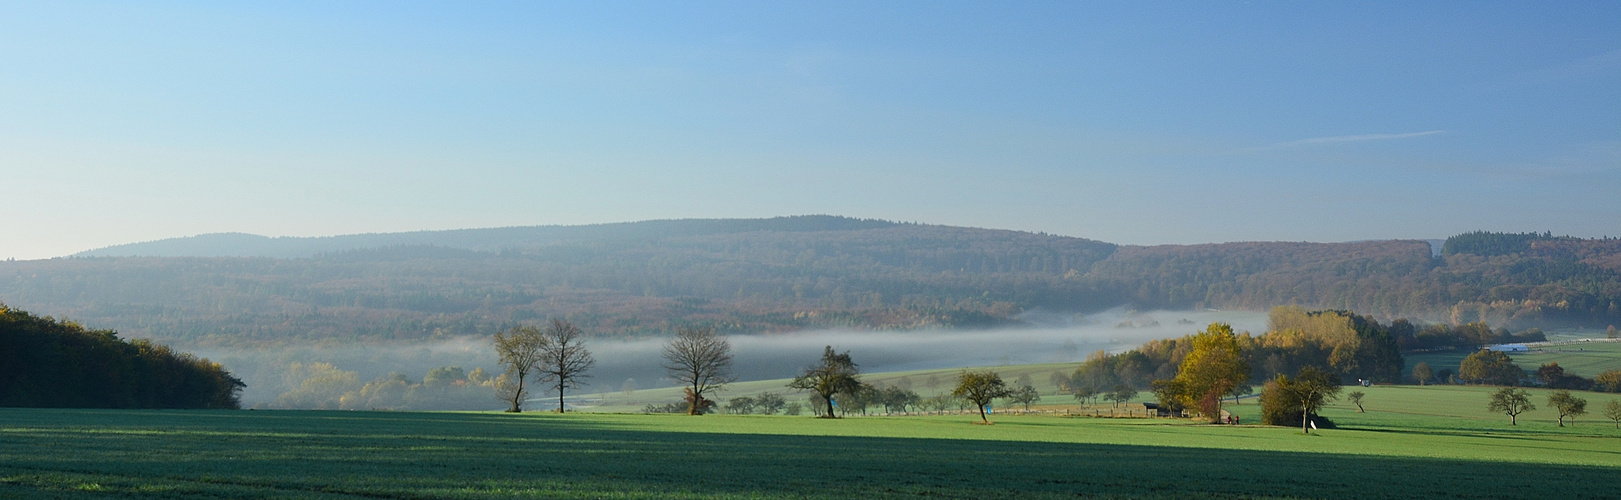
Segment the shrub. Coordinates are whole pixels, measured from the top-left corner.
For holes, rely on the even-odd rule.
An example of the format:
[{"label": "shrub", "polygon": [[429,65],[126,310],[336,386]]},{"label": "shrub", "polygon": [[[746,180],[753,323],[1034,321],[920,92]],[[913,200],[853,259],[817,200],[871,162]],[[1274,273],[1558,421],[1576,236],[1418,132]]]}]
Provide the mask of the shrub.
[{"label": "shrub", "polygon": [[1593,382],[1593,389],[1597,391],[1616,393],[1621,391],[1621,370],[1609,370],[1601,373],[1594,377]]},{"label": "shrub", "polygon": [[1315,423],[1318,428],[1334,428],[1332,421],[1317,414],[1315,410],[1325,403],[1333,400],[1340,390],[1337,381],[1330,373],[1310,367],[1302,369],[1300,374],[1293,378],[1281,375],[1266,384],[1261,395],[1262,423],[1266,425],[1297,426],[1302,425],[1302,414],[1310,412],[1311,416],[1310,421]]}]

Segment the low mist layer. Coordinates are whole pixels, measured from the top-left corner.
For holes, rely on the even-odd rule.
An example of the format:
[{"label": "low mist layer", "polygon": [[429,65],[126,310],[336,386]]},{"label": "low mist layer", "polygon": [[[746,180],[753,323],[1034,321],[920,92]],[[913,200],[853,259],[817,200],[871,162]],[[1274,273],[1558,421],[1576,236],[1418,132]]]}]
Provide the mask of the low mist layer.
[{"label": "low mist layer", "polygon": [[[1092,351],[1120,352],[1149,340],[1182,336],[1217,321],[1231,323],[1236,330],[1265,331],[1265,313],[1226,311],[1159,311],[1146,313],[1114,310],[1092,315],[1027,313],[1022,319],[1039,327],[967,331],[868,331],[830,330],[730,336],[735,352],[735,370],[741,381],[795,376],[820,355],[823,345],[850,352],[864,372],[877,372],[1033,363],[1078,362]],[[315,392],[332,395],[361,390],[359,384],[392,376],[419,384],[431,369],[454,366],[469,372],[479,368],[492,375],[502,371],[487,338],[464,338],[451,341],[391,346],[364,345],[263,350],[202,351],[197,354],[219,361],[249,384],[243,395],[244,407],[312,407],[309,398],[276,400],[289,391],[308,385],[311,378],[320,377],[317,383],[334,385]],[[638,388],[667,387],[660,354],[664,339],[598,340],[587,343],[597,360],[588,386],[577,392],[617,391],[629,380]],[[468,404],[468,398],[452,398],[422,409],[499,409],[492,395],[487,405]],[[309,365],[328,362],[337,371],[354,373],[349,376],[311,374]],[[289,370],[297,362],[302,370]]]}]

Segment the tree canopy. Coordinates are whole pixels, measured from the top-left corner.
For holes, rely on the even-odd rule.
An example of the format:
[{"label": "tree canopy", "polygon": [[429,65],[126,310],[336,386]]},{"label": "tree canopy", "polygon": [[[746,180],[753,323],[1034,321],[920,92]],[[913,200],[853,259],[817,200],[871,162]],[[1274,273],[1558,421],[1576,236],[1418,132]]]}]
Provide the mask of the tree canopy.
[{"label": "tree canopy", "polygon": [[1301,369],[1295,377],[1280,374],[1264,387],[1262,395],[1262,424],[1273,425],[1291,425],[1298,421],[1303,432],[1309,433],[1309,422],[1323,405],[1335,399],[1341,388],[1337,377],[1324,370],[1309,366]]},{"label": "tree canopy", "polygon": [[1190,350],[1181,363],[1175,378],[1159,383],[1167,389],[1161,393],[1175,399],[1182,407],[1197,408],[1203,416],[1213,423],[1220,421],[1221,399],[1239,385],[1247,382],[1250,377],[1250,369],[1243,357],[1239,341],[1230,326],[1224,323],[1213,323],[1205,330],[1189,337]]},{"label": "tree canopy", "polygon": [[540,329],[526,325],[511,328],[495,334],[492,339],[499,363],[505,367],[505,371],[496,381],[497,396],[509,405],[507,412],[520,413],[529,393],[529,381],[537,375],[546,361],[545,353],[546,341]]},{"label": "tree canopy", "polygon": [[1517,425],[1517,416],[1525,412],[1536,410],[1536,406],[1531,403],[1529,393],[1524,390],[1510,387],[1504,387],[1493,393],[1490,397],[1488,411],[1499,412],[1511,417],[1511,425]]},{"label": "tree canopy", "polygon": [[1462,361],[1459,368],[1458,377],[1468,383],[1507,386],[1518,385],[1525,376],[1524,370],[1518,367],[1506,353],[1496,351],[1482,350],[1471,354]]},{"label": "tree canopy", "polygon": [[89,329],[77,323],[38,316],[0,304],[0,407],[117,408],[181,408],[234,409],[240,406],[238,396],[244,384],[219,364],[143,339],[126,341],[110,330]]},{"label": "tree canopy", "polygon": [[803,374],[792,380],[787,387],[811,391],[814,396],[822,400],[823,407],[826,411],[825,418],[836,418],[834,411],[834,395],[841,393],[853,394],[862,387],[859,375],[859,368],[852,360],[848,352],[838,353],[830,346],[826,346],[823,354],[818,363],[806,368]]},{"label": "tree canopy", "polygon": [[1558,423],[1560,427],[1564,427],[1565,419],[1586,414],[1587,399],[1574,396],[1567,390],[1559,390],[1551,393],[1547,396],[1548,407],[1556,411],[1558,415]]},{"label": "tree canopy", "polygon": [[954,397],[961,398],[975,404],[978,409],[983,423],[989,423],[985,409],[995,398],[1009,397],[1012,393],[997,372],[988,370],[977,371],[963,370],[958,377],[958,383],[951,393]]}]

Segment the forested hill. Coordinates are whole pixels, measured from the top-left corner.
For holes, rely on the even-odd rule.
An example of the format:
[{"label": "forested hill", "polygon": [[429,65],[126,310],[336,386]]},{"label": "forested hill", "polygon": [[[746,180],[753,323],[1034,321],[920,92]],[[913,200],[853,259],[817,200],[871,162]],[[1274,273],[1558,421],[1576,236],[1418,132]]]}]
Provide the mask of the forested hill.
[{"label": "forested hill", "polygon": [[[1279,304],[1358,311],[1370,315],[1532,326],[1621,324],[1621,241],[1536,236],[1477,233],[1448,239],[1444,255],[1434,256],[1425,240],[1401,240],[1346,243],[1242,243],[1138,247],[1035,233],[814,216],[770,219],[665,221],[573,227],[516,228],[301,239],[250,249],[228,245],[189,250],[184,239],[101,250],[176,255],[259,255],[247,257],[89,257],[0,263],[0,302],[118,329],[126,334],[197,344],[258,344],[330,339],[413,339],[488,334],[506,325],[561,314],[598,335],[658,335],[682,326],[706,324],[727,332],[747,333],[828,327],[883,328],[982,327],[1016,324],[1024,311],[1089,312],[1113,307],[1266,309]],[[277,252],[309,256],[278,259]]]},{"label": "forested hill", "polygon": [[427,246],[489,252],[510,249],[587,242],[642,242],[677,236],[685,237],[761,231],[790,232],[859,230],[895,226],[895,222],[828,216],[795,216],[766,219],[706,219],[664,220],[573,226],[538,226],[344,235],[327,237],[268,237],[239,233],[220,233],[120,245],[81,252],[74,257],[262,257],[285,258],[312,257],[329,253],[397,246]]}]

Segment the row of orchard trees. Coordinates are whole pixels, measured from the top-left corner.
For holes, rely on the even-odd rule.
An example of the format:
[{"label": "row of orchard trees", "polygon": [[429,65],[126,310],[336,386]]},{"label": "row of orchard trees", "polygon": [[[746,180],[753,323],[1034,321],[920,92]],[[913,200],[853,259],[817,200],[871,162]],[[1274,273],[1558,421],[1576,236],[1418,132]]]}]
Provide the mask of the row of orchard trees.
[{"label": "row of orchard trees", "polygon": [[[493,381],[499,398],[508,403],[508,412],[520,412],[533,384],[543,384],[557,395],[557,412],[565,411],[565,390],[578,387],[594,362],[579,328],[565,320],[555,319],[545,328],[522,326],[499,332],[493,339],[497,354],[507,371]],[[667,376],[683,385],[684,400],[680,405],[689,416],[713,412],[718,404],[708,397],[736,378],[732,372],[733,353],[729,340],[710,329],[682,328],[661,350]],[[923,404],[925,400],[909,389],[898,387],[879,387],[862,382],[859,368],[848,352],[838,352],[827,345],[820,360],[790,382],[787,387],[811,393],[814,408],[821,417],[834,418],[842,400],[846,408],[877,404],[892,410]],[[1028,404],[1040,398],[1036,391],[1027,381],[1011,388],[994,372],[963,371],[958,378],[958,384],[950,396],[977,405],[983,420],[986,406],[998,397]],[[746,412],[757,405],[771,414],[789,405],[780,395],[768,393],[756,398],[733,398],[732,407]]]},{"label": "row of orchard trees", "polygon": [[88,329],[76,323],[37,316],[0,304],[0,407],[153,408],[237,408],[243,383],[217,363],[172,350],[166,346],[141,339],[126,341],[112,331]]},{"label": "row of orchard trees", "polygon": [[[835,410],[840,400],[846,401],[846,407],[856,406],[863,409],[873,403],[881,404],[890,410],[923,403],[924,399],[908,389],[896,386],[878,387],[861,382],[859,369],[847,351],[841,353],[827,345],[819,362],[809,367],[789,383],[787,387],[810,392],[821,416],[827,418],[836,418]],[[1004,399],[1027,406],[1041,397],[1027,380],[1011,387],[996,372],[987,370],[981,371],[964,370],[958,375],[957,384],[948,396],[958,401],[970,403],[977,408],[982,420],[987,422],[986,409],[994,399]],[[945,398],[938,396],[934,400],[943,406]]]},{"label": "row of orchard trees", "polygon": [[[1503,387],[1491,395],[1487,406],[1489,411],[1504,413],[1511,418],[1511,425],[1517,425],[1517,417],[1526,412],[1537,410],[1536,406],[1531,402],[1530,394],[1525,390],[1512,387]],[[1587,414],[1587,400],[1573,395],[1569,390],[1557,390],[1549,393],[1546,398],[1546,407],[1556,412],[1560,428],[1564,426],[1565,420]],[[1612,400],[1608,402],[1603,412],[1604,416],[1616,422],[1617,427],[1621,429],[1621,401]]]},{"label": "row of orchard trees", "polygon": [[[494,336],[494,344],[500,362],[507,370],[493,381],[497,396],[509,405],[507,412],[521,412],[534,384],[541,384],[557,395],[557,412],[565,411],[565,392],[582,384],[596,360],[585,346],[585,338],[580,328],[566,320],[554,319],[545,327],[521,326],[500,332]],[[716,404],[705,397],[735,379],[731,369],[733,357],[730,341],[708,328],[683,328],[663,347],[661,354],[666,362],[664,367],[669,377],[684,386],[686,412],[695,415],[711,412]]]}]

